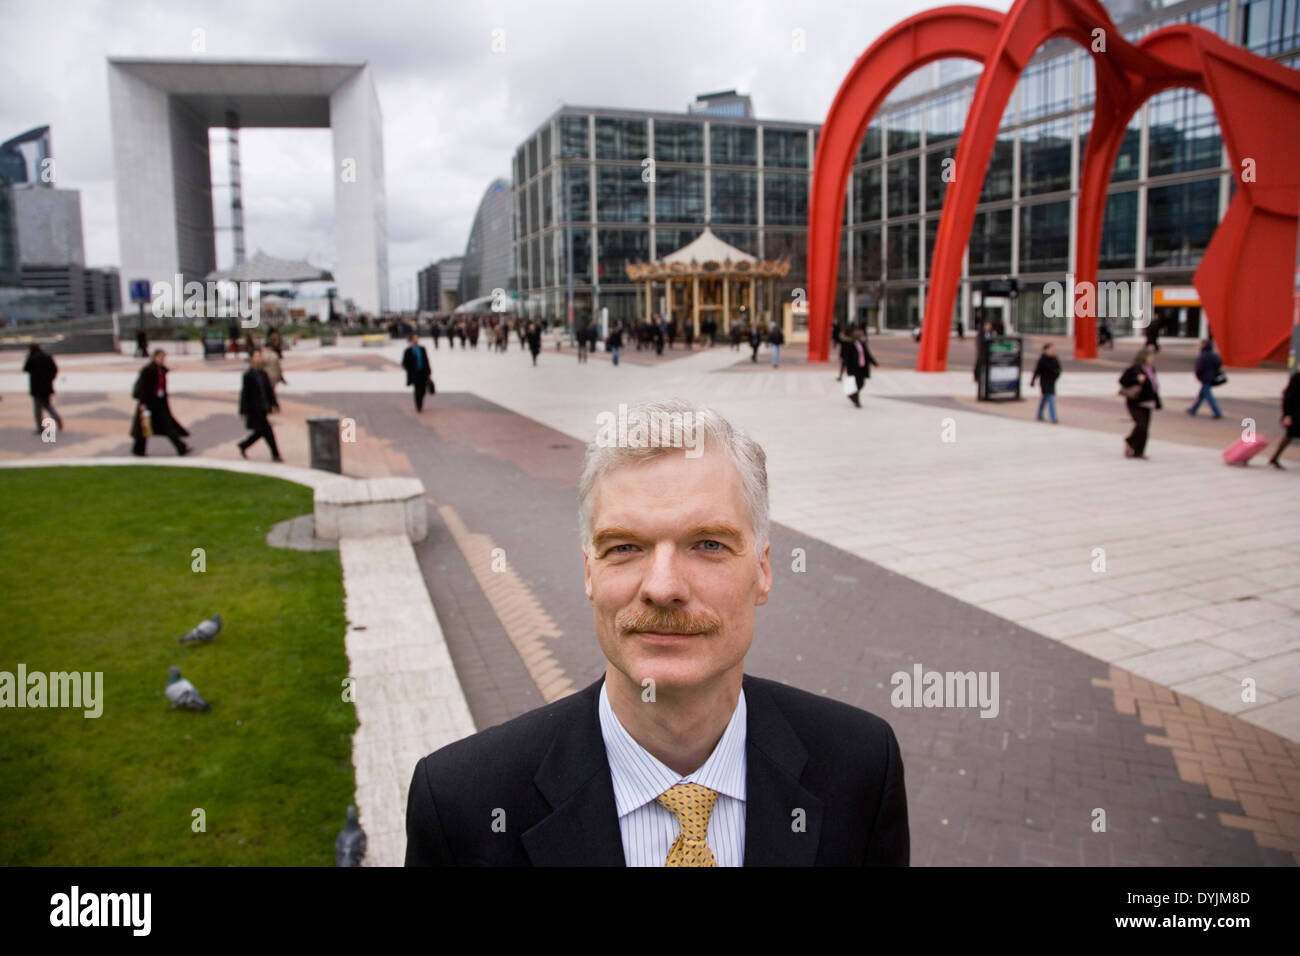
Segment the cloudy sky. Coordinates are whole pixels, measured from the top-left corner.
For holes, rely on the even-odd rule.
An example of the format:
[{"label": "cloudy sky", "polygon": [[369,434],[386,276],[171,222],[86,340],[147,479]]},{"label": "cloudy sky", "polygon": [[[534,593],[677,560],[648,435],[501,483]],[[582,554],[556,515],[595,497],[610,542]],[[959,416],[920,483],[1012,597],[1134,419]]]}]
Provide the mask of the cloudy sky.
[{"label": "cloudy sky", "polygon": [[[882,31],[937,0],[528,0],[524,2],[299,0],[124,0],[93,2],[0,0],[6,55],[0,59],[0,141],[34,126],[50,124],[59,186],[81,190],[87,264],[112,265],[119,262],[105,60],[107,56],[291,60],[367,60],[372,68],[383,115],[389,234],[390,288],[394,307],[412,302],[416,271],[437,258],[462,254],[476,206],[492,178],[509,175],[511,157],[520,142],[562,103],[682,112],[699,92],[732,88],[751,94],[758,117],[820,122],[850,65]],[[332,267],[334,255],[330,133],[326,130],[248,130],[241,132],[246,248]],[[223,133],[213,130],[213,183],[228,183]],[[215,188],[218,223],[228,221],[228,193]],[[218,265],[230,264],[229,234],[218,234]],[[493,52],[494,31],[503,31],[504,51]],[[794,52],[796,29],[806,38],[804,52]],[[986,5],[1005,11],[1010,0],[994,0]]]}]

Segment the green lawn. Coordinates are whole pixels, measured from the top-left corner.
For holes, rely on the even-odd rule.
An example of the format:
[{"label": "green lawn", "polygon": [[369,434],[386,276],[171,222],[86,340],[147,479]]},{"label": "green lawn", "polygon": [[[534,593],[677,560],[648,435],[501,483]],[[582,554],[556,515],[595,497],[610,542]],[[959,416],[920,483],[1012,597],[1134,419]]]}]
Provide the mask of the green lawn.
[{"label": "green lawn", "polygon": [[[284,481],[223,471],[143,466],[4,469],[0,475],[0,671],[103,671],[103,713],[95,720],[71,709],[0,709],[0,865],[333,865],[333,841],[355,792],[350,739],[357,725],[353,703],[342,701],[342,682],[347,673],[343,595],[338,552],[294,552],[265,545],[271,524],[312,511],[312,489]],[[206,714],[171,709],[163,693],[168,667],[174,663],[212,705]],[[209,645],[178,645],[178,638],[217,611],[225,627]],[[206,549],[206,572],[192,571],[194,548]],[[206,833],[192,830],[196,807],[206,812]]]}]

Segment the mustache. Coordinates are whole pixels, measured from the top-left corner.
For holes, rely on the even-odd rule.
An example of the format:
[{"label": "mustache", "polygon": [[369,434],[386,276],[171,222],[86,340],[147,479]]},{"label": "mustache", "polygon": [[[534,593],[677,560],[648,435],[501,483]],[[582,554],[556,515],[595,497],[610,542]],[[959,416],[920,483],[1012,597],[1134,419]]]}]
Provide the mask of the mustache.
[{"label": "mustache", "polygon": [[707,612],[691,613],[677,609],[639,608],[632,611],[619,614],[616,618],[615,625],[618,631],[623,634],[643,632],[686,634],[707,634],[717,632],[721,627],[721,620],[717,615]]}]

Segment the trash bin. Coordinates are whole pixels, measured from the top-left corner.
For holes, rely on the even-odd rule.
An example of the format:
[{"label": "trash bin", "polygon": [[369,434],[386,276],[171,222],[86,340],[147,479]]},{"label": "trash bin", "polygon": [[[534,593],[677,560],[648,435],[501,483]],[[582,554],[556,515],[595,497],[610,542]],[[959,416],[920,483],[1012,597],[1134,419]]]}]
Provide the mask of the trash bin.
[{"label": "trash bin", "polygon": [[321,416],[308,418],[310,457],[310,468],[341,474],[341,452],[339,426],[339,418]]}]

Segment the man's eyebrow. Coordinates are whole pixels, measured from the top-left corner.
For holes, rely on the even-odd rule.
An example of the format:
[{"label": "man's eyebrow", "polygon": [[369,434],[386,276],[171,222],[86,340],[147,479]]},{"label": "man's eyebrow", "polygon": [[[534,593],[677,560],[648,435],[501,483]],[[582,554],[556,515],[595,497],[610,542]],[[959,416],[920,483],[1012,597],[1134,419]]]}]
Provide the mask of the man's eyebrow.
[{"label": "man's eyebrow", "polygon": [[[724,523],[712,523],[692,527],[687,533],[686,537],[725,537],[743,541],[744,536],[743,532],[735,526]],[[621,526],[611,526],[599,530],[594,533],[592,538],[593,546],[598,547],[610,540],[623,539],[637,539],[644,538],[643,534]]]},{"label": "man's eyebrow", "polygon": [[596,531],[593,535],[592,541],[594,546],[598,546],[607,541],[613,539],[629,538],[634,539],[640,537],[638,534],[630,529],[619,526],[611,526]]}]

